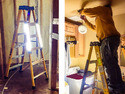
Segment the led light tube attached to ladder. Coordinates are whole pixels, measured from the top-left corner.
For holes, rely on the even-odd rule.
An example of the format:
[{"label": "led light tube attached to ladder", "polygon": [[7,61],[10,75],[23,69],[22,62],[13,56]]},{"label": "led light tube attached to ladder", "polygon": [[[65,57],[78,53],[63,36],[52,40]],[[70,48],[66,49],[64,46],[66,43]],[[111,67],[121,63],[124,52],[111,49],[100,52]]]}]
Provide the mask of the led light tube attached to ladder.
[{"label": "led light tube attached to ladder", "polygon": [[39,43],[41,48],[43,47],[43,44],[40,31],[40,27],[38,23],[36,23],[37,34],[39,39]]},{"label": "led light tube attached to ladder", "polygon": [[28,23],[24,23],[24,31],[26,35],[26,41],[27,39],[26,44],[26,48],[28,52],[31,52],[31,44],[30,35],[29,30],[30,32],[29,28],[29,24]]}]

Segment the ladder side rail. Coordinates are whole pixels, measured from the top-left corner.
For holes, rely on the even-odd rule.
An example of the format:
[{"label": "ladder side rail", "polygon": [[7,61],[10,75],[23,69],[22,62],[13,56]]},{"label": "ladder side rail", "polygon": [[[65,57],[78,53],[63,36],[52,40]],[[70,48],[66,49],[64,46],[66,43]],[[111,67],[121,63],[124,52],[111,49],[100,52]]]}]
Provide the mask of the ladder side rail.
[{"label": "ladder side rail", "polygon": [[[31,53],[33,52],[27,52],[29,53],[30,65],[31,76],[32,84],[32,88],[35,89],[35,84],[34,77],[34,73],[32,63],[32,58]],[[27,16],[27,22],[30,23],[31,10],[29,6],[29,8]]]},{"label": "ladder side rail", "polygon": [[[23,47],[22,55],[23,53],[24,55],[21,59],[21,64],[24,64],[25,50],[26,52],[26,45],[24,46]],[[26,12],[27,11],[23,10],[24,20],[25,23],[27,20],[26,16]],[[24,44],[26,44],[26,35],[24,33]],[[20,68],[20,72],[22,69],[22,65]]]},{"label": "ladder side rail", "polygon": [[107,84],[106,77],[103,66],[101,57],[100,53],[99,46],[95,46],[95,51],[97,59],[97,63],[100,74],[102,82],[104,93],[105,94],[109,94],[108,85]]},{"label": "ladder side rail", "polygon": [[10,65],[12,60],[12,56],[14,48],[14,44],[15,44],[18,30],[19,26],[19,22],[21,17],[22,10],[19,10],[18,13],[17,21],[16,26],[16,30],[14,32],[12,43],[10,53],[7,67],[5,76],[8,77]]},{"label": "ladder side rail", "polygon": [[46,75],[45,73],[47,79],[48,79],[48,75],[46,66],[44,57],[42,49],[40,49],[41,55],[43,59],[43,63],[44,69],[46,71]]},{"label": "ladder side rail", "polygon": [[[94,78],[94,87],[97,87],[98,85],[97,75],[98,71],[97,60],[95,64],[96,65],[95,69]],[[99,89],[93,88],[92,94],[97,94],[98,90]]]},{"label": "ladder side rail", "polygon": [[[32,13],[33,13],[33,18],[35,23],[38,23],[38,21],[36,21],[36,16],[35,16],[35,12],[33,8]],[[38,47],[38,42],[39,40],[38,40],[38,37],[36,38],[36,47]],[[38,58],[38,50],[36,50],[36,53]],[[36,34],[37,34],[37,31]],[[38,35],[37,35],[38,36]]]},{"label": "ladder side rail", "polygon": [[32,63],[32,58],[31,53],[29,54],[30,64],[31,75],[32,83],[32,88],[36,88],[35,87],[34,75]]},{"label": "ladder side rail", "polygon": [[35,12],[36,11],[32,10],[34,21],[34,22],[39,23],[35,21],[37,20],[36,19]]},{"label": "ladder side rail", "polygon": [[30,22],[31,12],[31,10],[29,8],[27,15],[27,22]]},{"label": "ladder side rail", "polygon": [[[19,49],[18,49],[18,46],[14,48],[16,48],[16,55],[19,55]],[[18,37],[16,38],[16,45],[18,45]],[[19,58],[18,57],[16,61],[17,61],[17,63],[19,63]],[[17,35],[18,36],[18,35]]]},{"label": "ladder side rail", "polygon": [[[46,74],[45,74],[48,80],[48,75],[46,66],[43,53],[42,48],[40,49],[41,57],[42,59],[43,57],[43,63],[44,69],[46,72]],[[37,31],[36,33],[37,35],[37,39],[39,42],[39,47],[40,45],[40,39],[38,35],[38,32],[41,32],[37,30],[37,29],[36,25],[35,27]],[[34,21],[36,21],[36,18],[34,10],[32,10]]]},{"label": "ladder side rail", "polygon": [[88,69],[89,64],[91,57],[93,46],[90,46],[88,58],[86,62],[86,64],[83,77],[81,86],[80,90],[80,94],[83,94],[84,87],[86,83],[85,82]]}]

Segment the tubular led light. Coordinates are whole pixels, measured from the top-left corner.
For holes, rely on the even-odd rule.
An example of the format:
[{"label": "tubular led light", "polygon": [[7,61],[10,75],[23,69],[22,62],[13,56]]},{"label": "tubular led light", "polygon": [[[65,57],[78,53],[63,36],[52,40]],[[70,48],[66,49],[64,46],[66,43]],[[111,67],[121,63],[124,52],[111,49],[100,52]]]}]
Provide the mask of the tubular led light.
[{"label": "tubular led light", "polygon": [[26,48],[28,52],[31,52],[31,44],[29,31],[29,27],[28,23],[24,23],[24,31],[26,35],[26,41],[27,39],[26,44]]},{"label": "tubular led light", "polygon": [[85,82],[87,83],[85,84],[92,85],[94,81],[94,77],[92,76],[88,77],[87,77]]},{"label": "tubular led light", "polygon": [[39,39],[41,49],[43,47],[43,43],[41,37],[40,31],[40,27],[38,23],[36,23],[36,27]]}]

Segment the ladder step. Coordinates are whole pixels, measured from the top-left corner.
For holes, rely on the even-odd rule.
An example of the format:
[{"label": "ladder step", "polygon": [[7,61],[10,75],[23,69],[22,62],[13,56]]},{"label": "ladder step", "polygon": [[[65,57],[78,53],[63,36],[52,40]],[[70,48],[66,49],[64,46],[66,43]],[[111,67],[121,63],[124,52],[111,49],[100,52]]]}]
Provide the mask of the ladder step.
[{"label": "ladder step", "polygon": [[91,59],[90,64],[96,63],[98,61],[96,60],[92,60]]},{"label": "ladder step", "polygon": [[26,21],[21,20],[20,23],[24,23]]},{"label": "ladder step", "polygon": [[41,62],[42,61],[44,60],[42,59],[35,61],[31,64],[34,65],[35,65]]},{"label": "ladder step", "polygon": [[33,42],[38,42],[36,41],[30,41]]},{"label": "ladder step", "polygon": [[20,55],[18,55],[14,57],[11,58],[14,59],[24,56],[24,54]]},{"label": "ladder step", "polygon": [[18,64],[16,65],[15,65],[11,67],[10,68],[9,70],[15,69],[16,68],[22,66],[22,64]]},{"label": "ladder step", "polygon": [[39,49],[41,49],[41,47],[34,47],[36,48],[32,48],[31,51]]},{"label": "ladder step", "polygon": [[19,48],[17,47],[25,46],[25,43],[19,43],[13,48]]},{"label": "ladder step", "polygon": [[[31,23],[27,23],[31,26],[35,26],[36,25],[35,21],[33,24],[33,22]],[[20,21],[20,23],[25,23],[27,21],[22,21],[24,20]]]},{"label": "ladder step", "polygon": [[103,81],[96,79],[95,79],[95,81],[103,83],[101,82]]},{"label": "ladder step", "polygon": [[38,36],[35,34],[31,35],[30,38],[33,38]]},{"label": "ladder step", "polygon": [[44,72],[40,73],[33,78],[35,79],[45,73],[47,72],[45,70]]},{"label": "ladder step", "polygon": [[84,85],[88,86],[83,89],[85,90],[90,87],[100,90],[104,90],[103,89],[96,87],[92,84],[90,85],[86,84]]},{"label": "ladder step", "polygon": [[37,24],[35,23],[29,23],[30,26],[35,26]]},{"label": "ladder step", "polygon": [[25,33],[19,33],[16,35],[25,35]]}]

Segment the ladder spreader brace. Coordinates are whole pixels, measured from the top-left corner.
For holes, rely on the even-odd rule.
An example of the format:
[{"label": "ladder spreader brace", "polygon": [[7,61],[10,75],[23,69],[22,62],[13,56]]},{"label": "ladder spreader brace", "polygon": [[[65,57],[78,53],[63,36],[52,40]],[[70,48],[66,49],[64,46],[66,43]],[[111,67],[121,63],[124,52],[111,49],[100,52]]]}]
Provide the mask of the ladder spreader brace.
[{"label": "ladder spreader brace", "polygon": [[[100,48],[101,44],[98,42],[92,42],[91,41],[90,46],[88,57],[88,60],[87,58],[85,69],[82,81],[80,92],[80,94],[85,94],[83,92],[85,88],[85,85],[89,86],[85,83],[88,70],[88,69],[90,62],[92,52],[93,46],[95,49],[96,56],[97,58],[97,62],[95,62],[96,64],[95,72],[94,79],[98,78],[97,77],[97,70],[99,69],[100,74],[102,82],[103,88],[103,90],[104,94],[109,94],[108,86],[107,83],[105,74],[102,61],[100,52]],[[93,86],[91,87],[97,89],[99,89]]]},{"label": "ladder spreader brace", "polygon": [[[20,67],[20,71],[22,71],[28,67],[30,66],[31,75],[32,83],[32,87],[34,90],[35,86],[35,82],[34,80],[38,77],[43,74],[45,74],[47,81],[48,79],[48,75],[45,62],[43,53],[41,43],[42,45],[41,41],[42,41],[40,37],[40,28],[38,29],[37,23],[39,22],[36,22],[36,18],[34,10],[34,7],[24,6],[19,6],[18,15],[17,17],[16,28],[14,32],[12,43],[10,53],[7,67],[6,72],[5,78],[8,78],[9,72],[10,70],[15,68]],[[41,62],[42,62],[43,62],[44,70],[43,72],[38,74],[39,75],[34,76],[33,67],[33,65],[35,65]],[[36,24],[34,24],[36,31],[36,35],[31,35],[30,37],[29,27],[30,23],[30,19],[31,13],[32,11],[34,22]],[[22,22],[24,22],[23,26],[24,24],[27,29],[28,27],[28,29],[26,32],[24,28],[25,34],[24,32],[22,33],[18,33],[19,25],[19,23],[23,21],[21,21],[20,22],[22,12],[23,12],[24,17],[24,21]],[[39,48],[41,55],[41,59],[36,61],[32,62],[32,57],[31,55],[33,50],[38,50]],[[24,59],[26,47],[27,47],[29,46],[28,52],[30,61],[30,64],[23,68],[22,69],[22,65],[24,64]],[[22,45],[23,49],[22,54],[15,57],[16,58],[12,57],[14,49],[17,48],[21,47]],[[32,38],[34,38],[32,37],[36,37],[37,40],[33,42],[37,42],[38,39],[39,45],[40,47],[31,48],[31,47],[27,44],[32,42],[31,39]],[[12,59],[15,59],[20,57],[22,57],[21,59],[21,63],[18,63],[17,65],[10,67],[11,65]],[[19,35],[24,35],[24,43],[20,43],[15,40],[17,39]],[[26,15],[26,11],[28,11],[27,14],[27,18]],[[19,45],[15,46],[15,43]],[[33,25],[32,23],[31,27]]]}]

